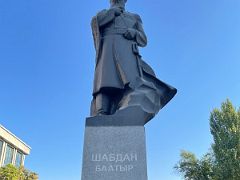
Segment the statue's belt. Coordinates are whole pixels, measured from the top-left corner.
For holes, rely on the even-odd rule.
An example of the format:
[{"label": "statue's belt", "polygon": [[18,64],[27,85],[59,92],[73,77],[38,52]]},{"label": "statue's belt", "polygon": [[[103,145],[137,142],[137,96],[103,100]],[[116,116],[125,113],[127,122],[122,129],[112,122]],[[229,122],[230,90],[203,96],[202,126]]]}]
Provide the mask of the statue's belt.
[{"label": "statue's belt", "polygon": [[105,29],[102,34],[103,37],[109,35],[122,35],[128,30],[125,28],[121,28],[123,29]]}]

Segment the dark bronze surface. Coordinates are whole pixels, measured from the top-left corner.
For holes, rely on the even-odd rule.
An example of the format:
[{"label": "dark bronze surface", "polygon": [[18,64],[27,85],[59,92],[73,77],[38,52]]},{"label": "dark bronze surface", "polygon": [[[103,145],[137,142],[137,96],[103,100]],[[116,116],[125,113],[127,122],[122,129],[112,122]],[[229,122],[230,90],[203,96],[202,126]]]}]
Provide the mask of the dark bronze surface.
[{"label": "dark bronze surface", "polygon": [[[157,78],[153,70],[141,57],[138,47],[143,47],[147,45],[147,38],[145,34],[140,16],[136,14],[128,12],[125,9],[126,0],[111,0],[111,6],[108,10],[103,10],[93,17],[91,24],[96,52],[96,64],[94,77],[93,96],[91,111],[91,116],[107,115],[130,116],[141,111],[143,112],[139,114],[148,114],[137,118],[143,118],[139,121],[146,123],[154,117],[162,107],[163,107],[173,98],[177,91],[175,88],[165,83]],[[132,117],[130,121],[134,121]]]}]

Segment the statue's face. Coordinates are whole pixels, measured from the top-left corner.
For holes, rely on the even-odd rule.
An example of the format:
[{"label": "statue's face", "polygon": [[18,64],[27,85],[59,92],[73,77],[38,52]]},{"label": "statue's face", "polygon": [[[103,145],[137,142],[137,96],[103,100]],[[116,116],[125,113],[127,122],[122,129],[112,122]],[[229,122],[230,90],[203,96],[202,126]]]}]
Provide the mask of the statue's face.
[{"label": "statue's face", "polygon": [[110,0],[111,5],[112,7],[125,8],[125,3],[128,1],[126,0]]}]

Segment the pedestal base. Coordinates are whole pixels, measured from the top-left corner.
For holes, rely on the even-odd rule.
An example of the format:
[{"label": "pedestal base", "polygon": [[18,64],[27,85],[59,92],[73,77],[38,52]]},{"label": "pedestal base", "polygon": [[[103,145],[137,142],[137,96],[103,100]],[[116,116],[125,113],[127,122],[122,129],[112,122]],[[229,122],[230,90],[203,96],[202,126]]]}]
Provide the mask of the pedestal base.
[{"label": "pedestal base", "polygon": [[[147,180],[147,169],[146,156],[145,133],[144,126],[130,125],[132,126],[120,126],[118,120],[118,124],[116,127],[113,122],[112,125],[103,123],[103,127],[99,121],[95,127],[91,122],[91,125],[87,122],[86,125],[84,143],[83,161],[82,180]],[[98,117],[95,117],[95,119],[91,118],[87,119],[87,121],[93,121],[98,120]],[[106,120],[110,117],[105,116]]]}]

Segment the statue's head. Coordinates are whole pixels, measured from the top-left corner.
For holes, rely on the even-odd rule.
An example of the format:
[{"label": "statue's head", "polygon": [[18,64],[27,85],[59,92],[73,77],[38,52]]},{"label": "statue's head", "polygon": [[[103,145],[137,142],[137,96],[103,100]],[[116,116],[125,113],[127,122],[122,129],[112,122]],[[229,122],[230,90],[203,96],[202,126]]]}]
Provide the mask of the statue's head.
[{"label": "statue's head", "polygon": [[115,7],[122,8],[124,9],[125,7],[125,3],[128,1],[126,0],[110,0],[111,7]]}]

